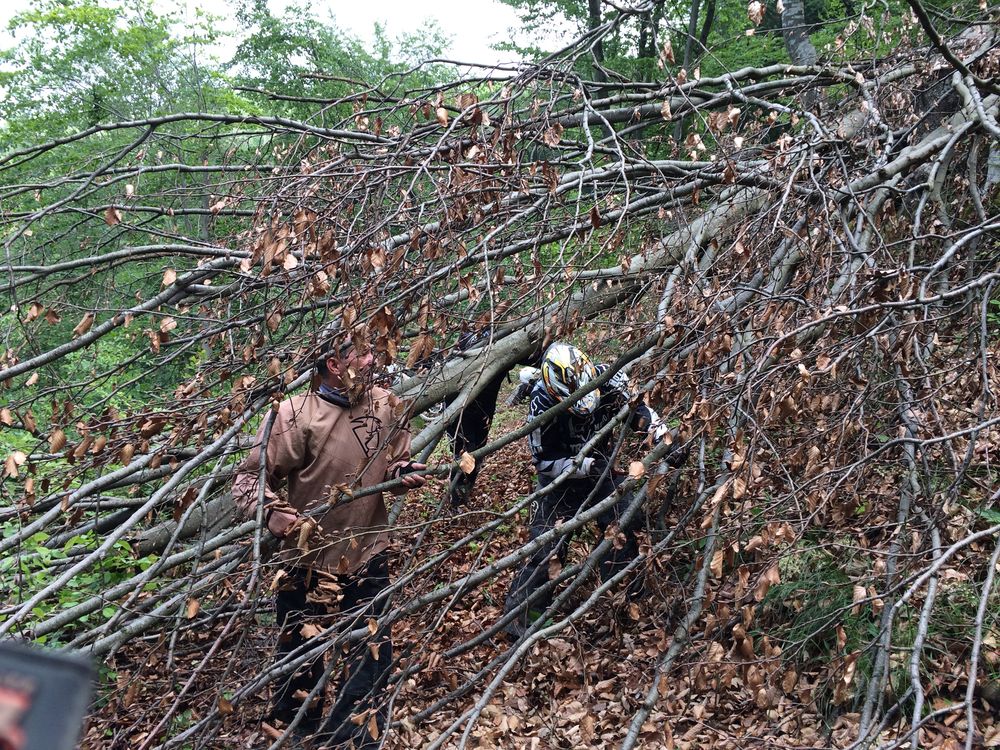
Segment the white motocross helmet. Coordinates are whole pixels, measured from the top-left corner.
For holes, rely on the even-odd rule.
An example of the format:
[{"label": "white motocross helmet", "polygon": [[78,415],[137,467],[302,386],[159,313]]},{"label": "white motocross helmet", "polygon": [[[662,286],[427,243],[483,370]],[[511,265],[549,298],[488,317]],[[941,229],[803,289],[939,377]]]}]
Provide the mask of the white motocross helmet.
[{"label": "white motocross helmet", "polygon": [[[542,378],[546,389],[551,396],[560,401],[592,381],[597,375],[596,369],[586,354],[571,344],[556,342],[549,346],[544,355],[541,367]],[[600,399],[599,389],[594,389],[575,402],[569,409],[571,413],[580,416],[588,416],[596,410]]]}]

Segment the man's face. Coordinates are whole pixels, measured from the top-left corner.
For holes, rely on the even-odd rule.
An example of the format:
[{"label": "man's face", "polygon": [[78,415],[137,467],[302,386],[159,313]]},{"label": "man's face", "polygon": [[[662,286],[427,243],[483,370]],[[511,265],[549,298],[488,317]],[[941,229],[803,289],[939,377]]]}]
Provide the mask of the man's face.
[{"label": "man's face", "polygon": [[363,355],[352,347],[342,361],[342,372],[346,371],[349,378],[358,381],[365,381],[369,379],[373,369],[374,357],[369,349]]},{"label": "man's face", "polygon": [[362,354],[352,347],[344,355],[327,359],[327,365],[330,376],[329,380],[331,384],[345,390],[349,400],[353,403],[358,403],[370,386],[374,360],[373,355],[369,349]]}]

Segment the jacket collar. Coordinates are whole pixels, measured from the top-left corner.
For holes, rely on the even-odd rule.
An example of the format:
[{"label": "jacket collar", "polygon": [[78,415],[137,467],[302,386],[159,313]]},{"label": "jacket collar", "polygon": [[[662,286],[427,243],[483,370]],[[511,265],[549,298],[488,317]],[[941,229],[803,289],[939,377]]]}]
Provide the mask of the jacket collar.
[{"label": "jacket collar", "polygon": [[339,389],[335,389],[330,387],[324,383],[320,385],[318,394],[324,401],[343,408],[350,408],[350,402],[345,392]]}]

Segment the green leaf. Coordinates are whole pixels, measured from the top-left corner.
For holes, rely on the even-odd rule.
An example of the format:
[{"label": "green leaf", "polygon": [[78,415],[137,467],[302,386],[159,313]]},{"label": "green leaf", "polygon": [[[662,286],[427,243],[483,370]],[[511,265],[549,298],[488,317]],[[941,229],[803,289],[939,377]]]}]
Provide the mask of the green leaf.
[{"label": "green leaf", "polygon": [[984,519],[991,525],[1000,524],[1000,510],[989,508],[983,508],[978,511],[980,516]]}]

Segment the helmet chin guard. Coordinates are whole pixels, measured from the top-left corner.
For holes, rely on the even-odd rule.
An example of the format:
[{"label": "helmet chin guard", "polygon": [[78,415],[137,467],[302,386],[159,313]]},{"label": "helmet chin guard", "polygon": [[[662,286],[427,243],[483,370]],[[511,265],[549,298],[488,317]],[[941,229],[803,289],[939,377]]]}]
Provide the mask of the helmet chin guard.
[{"label": "helmet chin guard", "polygon": [[[553,398],[561,401],[590,383],[597,375],[596,369],[585,353],[576,347],[562,342],[555,342],[549,346],[544,355],[541,368],[542,378],[546,389]],[[595,389],[580,398],[568,410],[578,416],[586,416],[592,414],[597,408],[600,398],[599,390]]]}]

